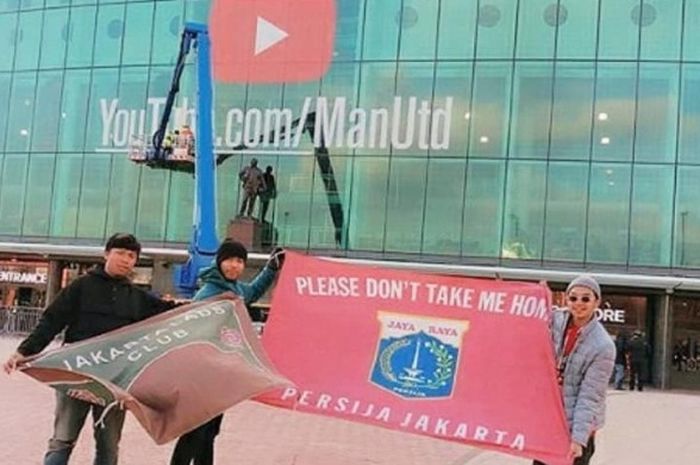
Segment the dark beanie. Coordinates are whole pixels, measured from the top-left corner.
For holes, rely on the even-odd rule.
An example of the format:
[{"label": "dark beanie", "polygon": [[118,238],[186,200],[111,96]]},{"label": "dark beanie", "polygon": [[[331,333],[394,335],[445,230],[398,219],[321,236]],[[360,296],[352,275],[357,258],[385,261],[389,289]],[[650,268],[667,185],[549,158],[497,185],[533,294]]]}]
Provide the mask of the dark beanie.
[{"label": "dark beanie", "polygon": [[222,242],[217,251],[216,256],[216,262],[217,268],[221,269],[221,262],[227,259],[236,257],[241,259],[246,262],[248,253],[246,247],[241,243],[229,238]]},{"label": "dark beanie", "polygon": [[105,251],[108,251],[114,248],[118,248],[123,249],[134,251],[137,255],[140,254],[141,249],[141,245],[138,241],[134,235],[127,233],[116,233],[110,237],[107,241],[105,245]]}]

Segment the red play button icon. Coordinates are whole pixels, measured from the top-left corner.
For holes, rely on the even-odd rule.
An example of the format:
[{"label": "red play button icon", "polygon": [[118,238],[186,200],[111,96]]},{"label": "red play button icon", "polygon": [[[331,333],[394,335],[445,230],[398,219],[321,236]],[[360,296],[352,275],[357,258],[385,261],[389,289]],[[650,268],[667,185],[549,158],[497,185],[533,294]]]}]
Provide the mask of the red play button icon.
[{"label": "red play button icon", "polygon": [[210,30],[212,42],[214,78],[218,81],[229,82],[261,82],[272,83],[316,80],[324,75],[332,59],[335,30],[335,0],[214,0],[210,15]]}]

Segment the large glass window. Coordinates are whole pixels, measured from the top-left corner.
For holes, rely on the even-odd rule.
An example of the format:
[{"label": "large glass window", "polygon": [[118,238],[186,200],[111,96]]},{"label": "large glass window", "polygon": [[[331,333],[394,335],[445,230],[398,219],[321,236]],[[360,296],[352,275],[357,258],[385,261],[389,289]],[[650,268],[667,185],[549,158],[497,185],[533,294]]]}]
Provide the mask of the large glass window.
[{"label": "large glass window", "polygon": [[384,158],[361,158],[357,157],[353,169],[353,182],[351,202],[349,208],[349,248],[359,250],[370,250],[381,251],[386,218],[387,179],[388,173],[388,160]]},{"label": "large glass window", "polygon": [[[103,117],[102,126],[103,134],[106,130],[111,133],[114,146],[123,148],[128,146],[134,136],[149,136],[156,132],[147,126],[148,113],[152,113],[153,106],[147,107],[147,100],[148,70],[144,67],[128,67],[121,70],[118,93],[111,98],[106,94],[100,101],[101,114],[104,106],[110,106],[108,113],[111,117],[107,119]],[[114,106],[114,98],[118,95],[118,105]],[[159,111],[162,113],[162,106]]]},{"label": "large glass window", "polygon": [[680,125],[678,137],[679,153],[678,160],[682,163],[700,163],[700,65],[696,64],[685,64],[682,69]]},{"label": "large glass window", "polygon": [[129,110],[120,108],[117,88],[120,75],[113,69],[97,68],[93,69],[88,110],[87,131],[85,145],[85,150],[92,151],[96,148],[102,149],[116,146],[123,147],[123,144],[117,144],[116,137],[126,137],[129,125]]},{"label": "large glass window", "polygon": [[559,62],[556,66],[552,120],[550,154],[551,159],[568,159],[585,160],[590,157],[591,131],[593,119],[594,65],[590,63],[575,63]]},{"label": "large glass window", "polygon": [[407,155],[413,155],[426,156],[431,145],[432,114],[427,112],[432,108],[431,102],[433,90],[434,64],[430,63],[400,63],[397,70],[396,95],[402,97],[401,114],[403,122],[400,126],[397,140],[392,144],[394,154],[402,156]]},{"label": "large glass window", "polygon": [[399,27],[401,20],[401,5],[404,0],[367,0],[365,5],[364,20],[363,60],[396,60],[398,49]]},{"label": "large glass window", "polygon": [[[395,101],[394,92],[394,85],[396,73],[396,65],[381,63],[364,63],[361,69],[361,84],[358,104],[361,108],[370,109],[368,128],[374,127],[374,131],[370,130],[367,146],[357,150],[359,154],[389,154],[391,145],[393,128],[390,118]],[[396,131],[404,128],[397,124]]]},{"label": "large glass window", "polygon": [[[640,0],[601,0],[599,41],[598,56],[603,59],[632,59],[637,57],[639,42],[639,34],[642,15]],[[650,14],[648,9],[643,13]]]},{"label": "large glass window", "polygon": [[[185,242],[189,240],[192,233],[192,221],[193,217],[192,212],[194,201],[194,178],[184,173],[173,173],[171,177],[166,207],[167,209],[167,220],[165,235],[165,240],[170,241],[174,241]],[[223,219],[227,221],[228,217]],[[224,186],[230,188],[230,186]]]},{"label": "large glass window", "polygon": [[635,161],[654,162],[670,162],[675,161],[677,120],[678,77],[679,65],[655,64],[641,64],[639,75],[638,104],[636,122]]},{"label": "large glass window", "polygon": [[107,225],[106,229],[108,235],[118,231],[136,231],[135,224],[137,212],[137,202],[140,195],[145,195],[139,192],[140,179],[141,175],[146,168],[139,168],[122,153],[113,154],[109,194]]},{"label": "large glass window", "polygon": [[[683,4],[691,4],[696,2],[687,2],[675,0],[644,0],[639,8],[639,12],[641,27],[641,47],[640,58],[651,60],[670,59],[677,60],[680,56]],[[636,6],[631,15],[635,21],[638,16]],[[698,27],[696,22],[694,27]]]},{"label": "large glass window", "polygon": [[400,22],[401,29],[399,49],[400,53],[399,58],[403,60],[410,59],[434,59],[436,52],[436,41],[438,17],[439,1],[426,2],[422,0],[403,0],[402,7],[396,17],[396,21]]},{"label": "large glass window", "polygon": [[462,231],[462,255],[470,257],[497,257],[501,255],[502,220],[503,212],[503,202],[505,175],[505,161],[470,159],[468,162]]},{"label": "large glass window", "polygon": [[60,68],[64,66],[66,51],[66,33],[68,25],[68,15],[69,9],[65,8],[50,10],[44,17],[40,63],[40,68]]},{"label": "large glass window", "polygon": [[696,45],[700,43],[700,30],[697,26],[700,22],[700,2],[694,1],[684,1],[684,13],[683,42],[683,60],[700,61],[700,47]]},{"label": "large glass window", "polygon": [[591,168],[588,222],[588,235],[586,243],[586,262],[626,265],[629,237],[629,210],[631,183],[631,170],[629,164],[593,163]]},{"label": "large glass window", "polygon": [[670,263],[673,210],[674,170],[672,166],[666,165],[635,165],[633,174],[632,206],[630,228],[631,232],[629,265],[656,266],[668,267]]},{"label": "large glass window", "polygon": [[150,59],[152,27],[155,1],[154,3],[128,3],[126,9],[122,63],[123,65],[142,64],[148,64]]},{"label": "large glass window", "polygon": [[166,203],[168,196],[170,173],[163,170],[153,170],[147,169],[142,174],[139,189],[139,194],[137,212],[136,233],[138,237],[144,240],[157,241],[162,240],[165,236],[167,204]]},{"label": "large glass window", "polygon": [[596,85],[596,95],[593,146],[593,158],[597,160],[624,161],[632,160],[632,153],[635,117],[635,97],[637,77],[636,65],[623,63],[599,64]]},{"label": "large glass window", "polygon": [[[435,86],[433,105],[433,123],[431,127],[431,134],[435,134],[434,147],[431,151],[431,156],[446,156],[465,157],[467,153],[469,130],[469,123],[471,116],[471,86],[472,64],[468,63],[438,63],[436,71]],[[449,121],[445,116],[449,116]]]},{"label": "large glass window", "polygon": [[49,181],[53,178],[54,172],[54,163],[55,159],[54,155],[44,154],[33,154],[29,159],[29,165],[27,181],[28,185],[28,190],[24,208],[22,234],[25,236],[47,236],[49,232],[49,224],[51,216],[51,202],[53,185]]},{"label": "large glass window", "polygon": [[181,33],[183,21],[182,22],[183,5],[187,2],[171,1],[161,1],[155,3],[155,16],[153,24],[153,29],[152,56],[151,60],[152,64],[174,64],[178,54],[179,37]]},{"label": "large glass window", "polygon": [[507,149],[507,136],[510,105],[511,81],[512,68],[510,64],[492,63],[480,63],[475,66],[472,105],[472,110],[469,118],[471,122],[469,157],[505,157]]},{"label": "large glass window", "polygon": [[674,255],[673,265],[677,267],[700,267],[700,204],[698,200],[700,196],[700,167],[679,166],[677,174],[677,194],[676,199]]},{"label": "large glass window", "polygon": [[474,57],[474,49],[475,33],[477,25],[477,12],[478,2],[474,1],[454,0],[441,0],[440,7],[440,21],[438,31],[438,58],[443,59],[467,59]]},{"label": "large glass window", "polygon": [[[34,128],[31,127],[33,114],[35,107],[35,102],[36,72],[22,72],[20,73],[15,73],[11,91],[9,118],[7,133],[6,150],[16,152],[28,152],[30,148],[31,135]],[[38,131],[42,128],[36,128]]]},{"label": "large glass window", "polygon": [[[328,160],[328,165],[321,163],[315,163],[314,185],[312,191],[310,225],[310,246],[316,248],[325,248],[332,249],[345,246],[347,242],[347,224],[348,214],[347,207],[349,203],[352,162],[352,157],[331,156]],[[272,200],[270,204],[266,220],[270,221],[270,217],[276,218],[276,201]],[[342,226],[339,230],[335,228],[337,223],[339,227],[342,212]],[[272,172],[277,178],[281,174]]]},{"label": "large glass window", "polygon": [[40,10],[24,12],[19,14],[18,36],[16,46],[15,70],[29,70],[38,68],[38,63],[41,40],[43,16],[44,12]]},{"label": "large glass window", "polygon": [[516,58],[551,58],[554,54],[554,38],[558,23],[565,19],[560,14],[556,1],[548,0],[519,0],[519,14],[517,25],[518,30],[516,41],[517,45]]},{"label": "large glass window", "polygon": [[[279,194],[275,204],[276,212],[275,219],[280,235],[283,244],[300,247],[309,247],[310,233],[311,195],[314,184],[314,178],[317,174],[313,157],[300,157],[280,156],[276,179]],[[245,157],[243,163],[247,166],[250,159]]]},{"label": "large glass window", "polygon": [[0,234],[15,235],[20,235],[20,230],[22,223],[22,217],[27,177],[27,173],[28,157],[23,154],[6,154],[2,172],[0,187],[0,219]]},{"label": "large glass window", "polygon": [[549,141],[552,94],[552,64],[519,63],[515,65],[514,106],[511,127],[511,136],[510,151],[511,157],[522,158],[547,158]]},{"label": "large glass window", "polygon": [[[591,59],[595,57],[596,49],[597,31],[599,0],[559,0],[559,8],[557,38],[557,58],[582,58]],[[556,11],[555,6],[551,4],[548,9]]]},{"label": "large glass window", "polygon": [[365,4],[364,0],[347,0],[342,2],[337,2],[336,7],[338,11],[336,27],[334,57],[334,62],[349,61],[359,59],[361,40],[362,14]]},{"label": "large glass window", "polygon": [[462,219],[466,160],[434,159],[429,160],[427,181],[422,244],[422,252],[429,254],[460,255],[461,250],[460,238],[462,231]]},{"label": "large glass window", "polygon": [[544,254],[544,260],[557,260],[583,262],[585,247],[586,218],[588,191],[588,178],[589,165],[585,163],[563,162],[550,162],[547,180],[547,193],[545,223]]},{"label": "large glass window", "polygon": [[10,98],[10,88],[11,76],[10,74],[0,73],[0,151],[4,150],[6,137],[6,128],[9,117],[9,113],[8,106]]},{"label": "large glass window", "polygon": [[68,27],[65,32],[68,42],[66,62],[66,67],[78,67],[89,66],[92,62],[92,58],[95,36],[95,26],[96,8],[91,6],[85,7],[71,8]]},{"label": "large glass window", "polygon": [[12,14],[0,14],[0,45],[3,45],[4,56],[2,60],[0,60],[0,71],[10,71],[13,67],[16,43],[18,15],[14,13]]},{"label": "large glass window", "polygon": [[[91,74],[88,69],[83,70],[66,70],[64,77],[60,117],[58,151],[83,151],[87,121]],[[99,116],[102,120],[103,115],[109,114],[109,106],[100,110]]]},{"label": "large glass window", "polygon": [[547,166],[546,162],[513,161],[509,163],[506,185],[505,212],[504,221],[504,233],[502,257],[518,259],[541,259],[542,251]]},{"label": "large glass window", "polygon": [[477,19],[478,28],[477,35],[477,58],[512,58],[514,54],[514,43],[517,5],[518,1],[508,0],[487,0],[479,2],[479,7]]},{"label": "large glass window", "polygon": [[[225,237],[230,218],[235,218],[239,211],[239,204],[240,182],[238,174],[241,169],[242,157],[232,157],[217,168],[217,208],[218,230],[220,237]],[[172,221],[183,225],[187,220],[191,225],[192,219],[191,215],[186,219],[180,217],[191,211],[194,200],[194,182],[189,192],[189,201],[182,204],[185,211],[173,212],[177,205],[169,201],[169,225],[171,216],[175,216]],[[180,188],[181,182],[178,176],[174,176],[171,183],[171,199],[174,193],[183,196],[187,195]],[[183,236],[185,240],[189,239],[192,232],[188,230]],[[273,166],[276,178],[280,178],[275,162]],[[275,208],[271,207],[272,211],[270,216],[274,218]],[[280,187],[278,182],[278,193],[280,193]]]},{"label": "large glass window", "polygon": [[82,155],[75,153],[61,153],[56,156],[55,169],[53,181],[53,193],[51,207],[50,235],[58,237],[75,237],[77,222],[77,218],[82,172]]},{"label": "large glass window", "polygon": [[34,115],[34,122],[32,126],[35,130],[31,133],[32,141],[32,151],[55,151],[56,149],[59,128],[61,95],[63,75],[63,71],[47,71],[39,73],[37,82],[36,93],[37,110]]},{"label": "large glass window", "polygon": [[99,66],[119,65],[121,57],[122,40],[124,33],[124,22],[125,4],[118,5],[99,6],[98,13],[95,36],[95,50],[97,51],[94,55],[94,65]]},{"label": "large glass window", "polygon": [[387,214],[384,250],[389,251],[415,253],[420,252],[424,215],[427,159],[405,159],[394,157],[390,161],[387,201]]},{"label": "large glass window", "polygon": [[78,237],[97,238],[103,238],[105,234],[105,223],[107,215],[107,203],[110,190],[110,172],[111,158],[109,154],[99,153],[95,154],[86,154],[84,159],[77,226],[77,233]]}]

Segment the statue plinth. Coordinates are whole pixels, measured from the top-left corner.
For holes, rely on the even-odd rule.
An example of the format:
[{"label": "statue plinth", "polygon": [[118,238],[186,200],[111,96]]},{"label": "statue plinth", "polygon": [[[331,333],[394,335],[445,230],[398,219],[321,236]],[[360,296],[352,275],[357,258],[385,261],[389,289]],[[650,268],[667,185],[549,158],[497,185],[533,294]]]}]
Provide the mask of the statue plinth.
[{"label": "statue plinth", "polygon": [[270,250],[275,238],[274,229],[270,223],[260,221],[254,218],[246,217],[238,217],[229,221],[226,236],[242,243],[249,251],[266,251]]}]

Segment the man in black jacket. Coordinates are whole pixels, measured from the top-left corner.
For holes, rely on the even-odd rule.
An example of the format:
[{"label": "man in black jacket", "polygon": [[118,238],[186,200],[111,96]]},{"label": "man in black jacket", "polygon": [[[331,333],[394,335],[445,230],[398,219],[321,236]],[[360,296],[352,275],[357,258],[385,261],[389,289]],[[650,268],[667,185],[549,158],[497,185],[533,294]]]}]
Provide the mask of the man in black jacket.
[{"label": "man in black jacket", "polygon": [[[95,268],[66,287],[45,310],[39,323],[29,336],[20,344],[16,352],[4,364],[5,372],[10,373],[29,357],[42,351],[59,333],[65,329],[65,343],[72,343],[105,333],[144,319],[174,307],[176,303],[161,300],[132,285],[128,278],[138,259],[141,247],[134,235],[120,233],[112,236],[107,242],[105,248],[105,264]],[[103,414],[103,408],[62,394],[57,391],[57,403],[53,436],[49,441],[48,450],[44,459],[44,465],[66,465],[88,413],[92,410],[94,434],[96,445],[94,465],[117,465],[118,449],[125,413],[123,409],[112,409],[103,417],[104,427],[94,425]]]}]

